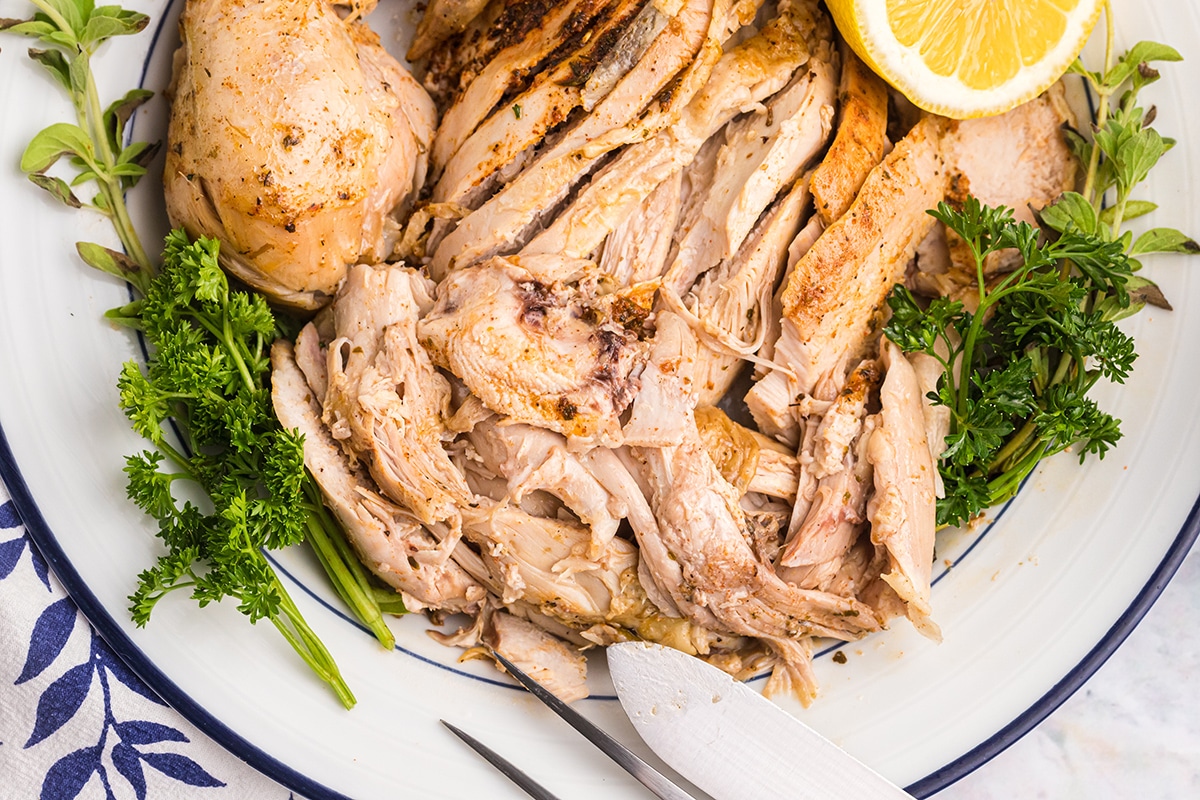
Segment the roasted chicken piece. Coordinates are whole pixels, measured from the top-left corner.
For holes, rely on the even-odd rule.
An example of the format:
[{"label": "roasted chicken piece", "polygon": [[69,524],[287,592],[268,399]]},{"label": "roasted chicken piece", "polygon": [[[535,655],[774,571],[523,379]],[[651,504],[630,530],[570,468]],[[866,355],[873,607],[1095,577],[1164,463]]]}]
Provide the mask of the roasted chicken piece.
[{"label": "roasted chicken piece", "polygon": [[925,426],[925,416],[917,374],[900,349],[885,337],[882,341],[881,362],[887,371],[881,389],[881,408],[879,425],[870,435],[865,454],[873,468],[875,492],[867,507],[872,543],[887,549],[889,570],[881,576],[903,602],[907,616],[921,633],[936,640],[941,638],[940,629],[931,619],[930,586],[936,525],[935,512],[935,466],[930,455]]},{"label": "roasted chicken piece", "polygon": [[[620,444],[620,417],[637,389],[631,372],[644,356],[634,326],[645,317],[630,300],[614,295],[602,297],[581,283],[545,282],[514,260],[497,257],[483,264],[455,272],[439,285],[436,305],[418,326],[419,337],[438,365],[451,371],[489,408],[516,421],[544,427],[566,435],[575,446]],[[580,264],[565,264],[555,258],[565,276],[579,278]]]},{"label": "roasted chicken piece", "polygon": [[413,513],[379,494],[367,473],[352,466],[321,420],[319,404],[296,362],[292,344],[280,339],[272,346],[272,402],[281,424],[304,435],[304,462],[320,488],[325,502],[342,526],[363,563],[382,580],[402,593],[408,610],[443,609],[452,612],[474,612],[486,596],[485,589],[451,557],[452,550],[466,547],[449,536],[439,540],[432,529],[425,528]]},{"label": "roasted chicken piece", "polygon": [[460,508],[474,504],[474,495],[442,445],[451,438],[445,424],[450,414],[450,384],[436,369],[416,336],[417,319],[432,306],[432,283],[413,270],[400,267],[357,265],[351,269],[333,304],[334,338],[327,346],[323,419],[334,437],[353,459],[364,463],[385,495],[408,508],[425,524],[447,521],[455,532],[460,529]]},{"label": "roasted chicken piece", "polygon": [[[747,107],[754,107],[785,87],[795,72],[810,60],[806,39],[816,24],[810,17],[797,20],[788,15],[772,19],[759,33],[726,52],[677,120],[651,139],[629,146],[592,178],[576,199],[524,248],[524,252],[555,253],[586,257],[663,182],[672,179],[695,158],[702,145]],[[781,125],[766,126],[771,114],[767,109],[750,117],[766,130],[755,132],[754,144],[765,134],[769,142],[776,140]],[[812,81],[800,76],[792,105],[802,104]],[[775,191],[770,191],[757,210],[761,211],[773,199]],[[721,260],[719,253],[706,260],[705,269]]]},{"label": "roasted chicken piece", "polygon": [[887,88],[883,81],[858,58],[848,46],[842,46],[842,70],[839,88],[839,111],[835,137],[821,163],[814,171],[810,183],[817,213],[824,225],[831,225],[845,213],[858,193],[871,170],[883,159],[887,145]]},{"label": "roasted chicken piece", "polygon": [[383,261],[390,253],[397,228],[391,216],[423,182],[435,120],[433,102],[406,70],[380,46],[378,38],[362,21],[343,21],[327,0],[240,2],[234,0],[191,0],[179,21],[182,43],[177,54],[163,187],[170,221],[192,234],[219,238],[222,265],[239,278],[279,302],[308,309],[322,305],[332,295],[350,264]]},{"label": "roasted chicken piece", "polygon": [[823,381],[827,384],[825,400],[834,398],[842,383],[848,359],[865,349],[891,285],[903,279],[907,264],[935,220],[925,212],[943,198],[947,184],[940,143],[948,121],[927,115],[870,174],[850,209],[821,235],[794,268],[783,293],[781,334],[775,345],[774,362],[782,367],[765,376],[747,395],[747,404],[761,428],[797,444],[800,431],[771,424],[781,417],[779,402],[789,406],[803,395],[812,395]]}]

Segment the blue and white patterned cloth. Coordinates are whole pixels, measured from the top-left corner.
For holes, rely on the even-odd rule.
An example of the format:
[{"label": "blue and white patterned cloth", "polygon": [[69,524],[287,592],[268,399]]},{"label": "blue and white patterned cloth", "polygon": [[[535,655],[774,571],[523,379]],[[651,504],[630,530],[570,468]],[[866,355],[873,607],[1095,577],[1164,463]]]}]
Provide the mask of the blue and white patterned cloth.
[{"label": "blue and white patterned cloth", "polygon": [[70,600],[29,537],[4,485],[0,482],[0,800],[85,800],[252,799],[281,800],[294,796],[208,739],[153,694],[97,635]]}]

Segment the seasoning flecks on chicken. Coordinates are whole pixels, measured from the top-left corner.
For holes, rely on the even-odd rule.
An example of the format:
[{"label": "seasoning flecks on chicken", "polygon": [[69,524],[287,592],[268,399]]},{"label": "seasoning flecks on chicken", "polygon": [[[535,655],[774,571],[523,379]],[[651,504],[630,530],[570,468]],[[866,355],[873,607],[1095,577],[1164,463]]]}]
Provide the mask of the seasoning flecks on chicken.
[{"label": "seasoning flecks on chicken", "polygon": [[[583,120],[489,200],[459,222],[458,226],[439,243],[429,267],[432,275],[439,280],[450,270],[470,265],[493,255],[513,251],[528,237],[528,227],[561,201],[580,178],[594,169],[609,152],[625,144],[646,139],[673,120],[675,106],[685,104],[687,98],[676,98],[656,112],[642,113],[670,82],[701,53],[714,18],[714,0],[686,0],[676,15],[648,47],[644,55]],[[726,0],[716,0],[718,7]]]},{"label": "seasoning flecks on chicken", "polygon": [[433,143],[430,155],[430,171],[432,179],[439,180],[447,163],[508,92],[526,81],[522,76],[534,69],[560,45],[563,37],[571,35],[569,27],[578,24],[586,26],[592,14],[603,5],[596,0],[567,0],[567,2],[542,5],[540,15],[530,8],[532,28],[522,37],[494,55],[470,81],[442,116]]},{"label": "seasoning flecks on chicken", "polygon": [[406,607],[413,611],[430,608],[469,613],[475,611],[486,594],[483,588],[449,557],[455,545],[449,540],[439,542],[412,513],[378,494],[368,476],[353,468],[322,422],[316,400],[296,362],[291,344],[281,339],[271,347],[272,399],[276,414],[284,428],[297,431],[304,436],[304,462],[319,486],[326,504],[338,519],[363,563],[382,580],[403,594]]},{"label": "seasoning flecks on chicken", "polygon": [[900,349],[885,337],[882,341],[881,356],[885,377],[880,391],[881,399],[880,423],[867,444],[866,456],[873,466],[875,491],[867,506],[872,542],[887,549],[890,569],[881,576],[904,603],[908,617],[921,634],[940,641],[940,631],[931,618],[930,587],[936,526],[934,465],[925,433],[925,419],[920,387],[916,374]]},{"label": "seasoning flecks on chicken", "polygon": [[484,9],[491,0],[429,0],[424,12],[417,26],[412,43],[405,56],[412,63],[427,56],[439,45],[452,36],[461,33]]},{"label": "seasoning flecks on chicken", "polygon": [[566,435],[574,447],[618,444],[621,440],[619,416],[629,404],[636,388],[631,375],[644,350],[636,336],[606,312],[604,301],[581,286],[541,282],[511,260],[497,257],[481,265],[457,271],[440,284],[436,306],[418,325],[419,336],[437,364],[453,372],[487,407],[516,421],[544,427]]},{"label": "seasoning flecks on chicken", "polygon": [[405,268],[358,265],[350,271],[332,307],[336,337],[327,348],[328,382],[323,417],[334,438],[340,441],[351,456],[365,463],[384,494],[412,510],[424,524],[450,520],[452,530],[458,530],[459,509],[475,500],[462,475],[443,448],[451,389],[416,338],[416,323],[421,311],[431,306],[430,285],[416,272]]},{"label": "seasoning flecks on chicken", "polygon": [[[567,120],[573,111],[585,105],[586,78],[612,50],[622,46],[624,34],[643,7],[639,2],[625,0],[600,6],[595,16],[586,15],[581,7],[571,14],[559,35],[567,37],[566,48],[574,37],[580,40],[579,49],[536,73],[528,86],[493,109],[444,161],[435,161],[443,170],[433,190],[432,202],[451,202],[474,208],[484,200],[489,180],[521,154],[541,143],[548,133]],[[457,137],[469,122],[460,121],[454,110],[466,107],[465,113],[477,112],[488,101],[473,96],[474,85],[489,78],[490,65],[448,113],[435,145],[435,157],[455,146]],[[498,85],[494,94],[499,94],[504,87]]]},{"label": "seasoning flecks on chicken", "polygon": [[839,471],[854,439],[858,435],[869,396],[877,387],[883,375],[874,359],[865,359],[849,375],[844,388],[822,416],[814,437],[812,469],[814,477],[821,478]]},{"label": "seasoning flecks on chicken", "polygon": [[350,264],[384,260],[399,229],[390,215],[424,182],[426,155],[435,123],[433,102],[406,70],[380,46],[377,36],[362,22],[344,23],[326,0],[245,4],[231,0],[198,0],[188,3],[180,22],[182,45],[177,53],[164,179],[168,216],[192,236],[208,235],[221,240],[221,264],[240,279],[282,303],[311,310],[330,297]]},{"label": "seasoning flecks on chicken", "polygon": [[770,401],[776,415],[781,415],[780,400],[790,407],[801,395],[811,395],[823,380],[829,383],[837,394],[847,360],[863,349],[877,321],[889,288],[902,278],[914,250],[935,220],[925,212],[943,197],[947,174],[939,151],[945,120],[928,115],[902,140],[868,178],[850,209],[822,234],[796,265],[783,292],[781,333],[775,344],[774,362],[790,371],[774,370],[751,389],[746,401],[757,418]]},{"label": "seasoning flecks on chicken", "polygon": [[592,177],[579,196],[524,248],[524,252],[553,252],[582,257],[596,250],[607,234],[625,220],[658,185],[673,177],[692,161],[703,144],[739,113],[760,103],[782,88],[797,68],[809,59],[805,28],[788,17],[776,17],[757,34],[724,54],[700,89],[683,110],[678,120],[650,140],[632,145]]},{"label": "seasoning flecks on chicken", "polygon": [[810,183],[817,214],[825,226],[831,225],[842,216],[854,200],[870,172],[883,159],[887,146],[887,88],[883,81],[860,60],[847,45],[840,47],[842,67],[838,93],[839,107],[836,133],[827,153],[813,173]]}]

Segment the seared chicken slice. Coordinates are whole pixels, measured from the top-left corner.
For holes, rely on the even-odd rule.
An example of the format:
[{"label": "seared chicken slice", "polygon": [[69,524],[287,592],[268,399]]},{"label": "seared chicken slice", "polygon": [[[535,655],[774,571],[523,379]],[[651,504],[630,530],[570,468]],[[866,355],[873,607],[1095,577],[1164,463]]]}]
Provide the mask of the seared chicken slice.
[{"label": "seared chicken slice", "polygon": [[[1060,81],[1038,97],[1001,115],[959,122],[945,137],[945,159],[951,173],[950,200],[961,202],[969,193],[988,206],[1008,206],[1017,220],[1034,224],[1034,211],[1054,201],[1064,192],[1075,188],[1077,161],[1068,147],[1062,130],[1064,125],[1074,126],[1075,120],[1065,99],[1065,89]],[[957,235],[949,235],[951,260],[969,281],[974,282],[975,264],[967,246]],[[991,272],[1011,268],[1017,255],[1011,250],[989,254],[984,271]]]},{"label": "seared chicken slice", "polygon": [[650,140],[630,146],[599,172],[562,213],[524,248],[524,252],[555,253],[584,257],[595,250],[611,230],[624,221],[659,184],[672,178],[693,160],[703,144],[735,116],[769,97],[785,85],[795,70],[809,59],[805,35],[811,32],[811,22],[806,26],[786,15],[769,21],[760,32],[726,53],[713,69],[711,75],[674,123]]},{"label": "seared chicken slice", "polygon": [[[642,8],[637,2],[627,0],[612,4],[596,17],[590,19],[579,13],[572,14],[564,34],[580,39],[581,47],[556,64],[549,65],[536,74],[528,87],[496,108],[446,161],[432,196],[433,202],[452,202],[474,209],[484,200],[495,182],[490,180],[521,155],[539,145],[549,133],[587,102],[587,78],[614,50],[637,46],[638,42],[624,43],[625,34],[631,26],[635,37],[641,29],[631,23]],[[447,114],[451,127],[443,125],[448,141],[453,138],[455,119],[449,117],[456,109],[476,101],[470,87],[463,97]],[[435,143],[435,157],[439,151]]]},{"label": "seared chicken slice", "polygon": [[399,229],[390,215],[424,182],[426,156],[435,124],[433,102],[406,70],[380,46],[376,35],[362,22],[343,22],[328,1],[241,3],[234,0],[196,0],[187,4],[180,22],[182,44],[177,54],[164,180],[169,219],[193,236],[207,235],[221,240],[221,264],[236,276],[281,303],[311,309],[330,298],[350,264],[384,260]]},{"label": "seared chicken slice", "polygon": [[925,212],[944,196],[946,175],[939,148],[946,121],[928,115],[902,140],[868,178],[849,211],[822,234],[795,267],[783,292],[781,334],[775,345],[774,362],[788,371],[776,370],[764,377],[750,392],[746,401],[753,412],[773,402],[776,414],[781,415],[780,400],[788,407],[804,395],[812,395],[824,380],[833,388],[830,399],[840,387],[847,361],[865,347],[891,285],[902,279],[915,249],[935,220]]},{"label": "seared chicken slice", "polygon": [[335,439],[340,441],[352,457],[366,464],[383,493],[408,508],[425,524],[449,520],[453,531],[459,529],[459,508],[475,501],[463,476],[442,446],[451,437],[444,423],[449,416],[450,387],[417,339],[416,326],[419,315],[431,306],[430,285],[417,271],[401,268],[358,265],[351,270],[332,307],[336,337],[327,348],[328,387],[325,396],[323,418]]},{"label": "seared chicken slice", "polygon": [[940,641],[940,631],[931,618],[930,587],[936,526],[935,509],[935,467],[926,437],[924,410],[917,375],[900,349],[885,337],[882,341],[881,360],[886,372],[881,391],[880,423],[867,444],[866,456],[873,466],[875,491],[867,507],[872,542],[887,549],[890,569],[881,576],[905,604],[907,616],[922,634]]},{"label": "seared chicken slice", "polygon": [[413,41],[405,56],[411,62],[417,61],[428,55],[439,45],[452,36],[462,32],[472,20],[476,18],[488,4],[489,0],[429,0],[415,33]]},{"label": "seared chicken slice", "polygon": [[379,495],[368,476],[350,466],[348,460],[321,421],[317,402],[294,358],[293,345],[281,339],[272,346],[272,399],[275,412],[283,426],[304,435],[304,463],[320,487],[325,503],[335,515],[361,560],[372,572],[403,595],[406,607],[412,612],[425,608],[442,609],[452,612],[474,612],[485,596],[485,589],[449,556],[452,549],[465,547],[448,538],[439,542],[410,511]]},{"label": "seared chicken slice", "polygon": [[637,390],[631,373],[642,357],[643,346],[634,332],[622,326],[623,314],[612,315],[614,301],[619,310],[629,306],[618,298],[604,299],[584,287],[560,282],[544,283],[512,260],[495,258],[481,265],[455,272],[439,286],[436,306],[418,325],[419,336],[437,364],[453,372],[487,407],[512,419],[564,433],[574,446],[613,445],[621,442],[620,416]]},{"label": "seared chicken slice", "polygon": [[502,29],[494,31],[495,36],[509,42],[489,59],[477,74],[472,76],[462,92],[443,115],[434,140],[430,157],[432,178],[439,178],[450,159],[507,94],[521,87],[528,79],[527,74],[531,73],[565,42],[585,31],[593,17],[605,4],[596,0],[569,0],[562,3],[542,5],[539,9],[527,8],[521,37],[510,41],[510,33]]},{"label": "seared chicken slice", "polygon": [[814,170],[810,185],[817,213],[825,226],[831,225],[840,218],[851,205],[869,174],[883,158],[887,147],[887,88],[883,81],[859,59],[849,47],[841,46],[842,68],[839,90],[839,108],[836,135],[820,165]]},{"label": "seared chicken slice", "polygon": [[1078,163],[1067,146],[1061,127],[1076,122],[1065,98],[1065,89],[1060,81],[1038,97],[1001,115],[961,121],[950,130],[944,140],[945,161],[953,174],[952,197],[961,200],[968,192],[986,205],[1010,207],[1018,220],[1034,223],[1033,212],[1057,198],[1062,192],[1074,188]]},{"label": "seared chicken slice", "polygon": [[597,167],[610,152],[626,144],[646,140],[678,119],[681,110],[704,83],[721,53],[721,44],[727,36],[731,18],[737,21],[736,28],[752,17],[755,5],[748,0],[703,0],[683,0],[672,20],[647,48],[645,54],[580,123],[574,127],[498,193],[460,222],[457,228],[440,242],[430,264],[431,274],[439,280],[448,270],[473,264],[493,254],[511,252],[530,239],[530,227],[565,197],[578,180]]}]

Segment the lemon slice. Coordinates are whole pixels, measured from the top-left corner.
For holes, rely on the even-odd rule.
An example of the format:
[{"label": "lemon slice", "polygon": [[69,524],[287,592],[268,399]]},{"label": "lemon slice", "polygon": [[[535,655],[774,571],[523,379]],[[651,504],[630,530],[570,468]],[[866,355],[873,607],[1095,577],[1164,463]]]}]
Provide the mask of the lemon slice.
[{"label": "lemon slice", "polygon": [[826,1],[840,32],[860,58],[919,107],[948,117],[967,118],[1000,113],[1036,96],[1060,77],[1080,52],[1101,12],[1102,0],[838,0]]}]

